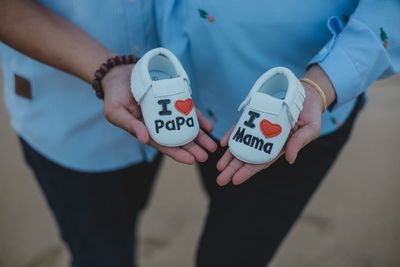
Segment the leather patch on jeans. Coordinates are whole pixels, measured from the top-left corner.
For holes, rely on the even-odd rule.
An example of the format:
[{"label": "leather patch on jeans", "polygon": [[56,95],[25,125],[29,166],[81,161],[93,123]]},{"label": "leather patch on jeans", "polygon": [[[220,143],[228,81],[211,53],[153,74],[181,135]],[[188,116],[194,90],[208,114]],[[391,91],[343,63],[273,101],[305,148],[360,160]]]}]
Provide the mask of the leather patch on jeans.
[{"label": "leather patch on jeans", "polygon": [[16,74],[15,73],[14,79],[15,77],[15,91],[16,95],[23,97],[30,100],[32,99],[32,91],[30,81]]}]

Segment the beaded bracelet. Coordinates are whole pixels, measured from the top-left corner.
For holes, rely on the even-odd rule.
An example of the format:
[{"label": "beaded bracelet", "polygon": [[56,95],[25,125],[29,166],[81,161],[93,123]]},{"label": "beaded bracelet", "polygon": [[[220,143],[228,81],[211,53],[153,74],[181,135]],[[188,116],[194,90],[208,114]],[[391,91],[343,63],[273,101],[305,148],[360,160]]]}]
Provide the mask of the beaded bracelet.
[{"label": "beaded bracelet", "polygon": [[101,82],[102,80],[109,71],[113,68],[117,66],[124,65],[133,64],[137,63],[138,59],[136,56],[132,55],[125,55],[121,56],[117,56],[110,58],[104,63],[100,66],[98,70],[94,73],[95,78],[92,83],[92,87],[95,91],[96,95],[99,99],[104,99],[104,93]]}]

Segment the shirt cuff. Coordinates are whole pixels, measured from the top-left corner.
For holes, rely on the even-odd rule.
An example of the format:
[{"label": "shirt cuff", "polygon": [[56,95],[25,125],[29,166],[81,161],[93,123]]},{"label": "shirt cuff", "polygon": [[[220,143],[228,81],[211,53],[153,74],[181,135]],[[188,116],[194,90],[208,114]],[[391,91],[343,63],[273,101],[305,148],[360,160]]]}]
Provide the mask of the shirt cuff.
[{"label": "shirt cuff", "polygon": [[354,99],[363,93],[374,80],[378,78],[378,73],[382,72],[381,67],[376,67],[382,56],[381,50],[383,50],[382,45],[371,31],[362,23],[352,18],[345,27],[339,18],[335,17],[328,18],[327,26],[333,37],[309,63],[309,65],[318,64],[324,71],[332,82],[336,92],[336,101],[330,106],[330,110],[334,110],[344,104]]}]

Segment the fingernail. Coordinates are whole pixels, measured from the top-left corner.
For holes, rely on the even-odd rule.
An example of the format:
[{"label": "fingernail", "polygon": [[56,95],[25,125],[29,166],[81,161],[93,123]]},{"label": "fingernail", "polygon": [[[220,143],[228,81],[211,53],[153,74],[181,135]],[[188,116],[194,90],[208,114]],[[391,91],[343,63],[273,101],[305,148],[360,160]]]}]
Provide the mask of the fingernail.
[{"label": "fingernail", "polygon": [[296,156],[290,161],[288,162],[292,165],[295,161],[297,156]]}]

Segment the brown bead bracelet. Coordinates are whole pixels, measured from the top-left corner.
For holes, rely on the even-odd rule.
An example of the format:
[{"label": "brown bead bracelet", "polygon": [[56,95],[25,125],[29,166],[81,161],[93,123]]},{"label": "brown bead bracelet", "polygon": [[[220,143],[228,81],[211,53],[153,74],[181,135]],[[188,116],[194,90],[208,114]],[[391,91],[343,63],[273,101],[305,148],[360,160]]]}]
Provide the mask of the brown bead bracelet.
[{"label": "brown bead bracelet", "polygon": [[135,64],[137,63],[138,59],[136,56],[132,55],[124,55],[122,56],[117,56],[110,58],[104,63],[100,66],[98,70],[94,73],[95,78],[92,83],[92,87],[95,91],[96,95],[99,99],[104,99],[104,93],[101,82],[102,80],[109,71],[114,67],[122,65]]}]

